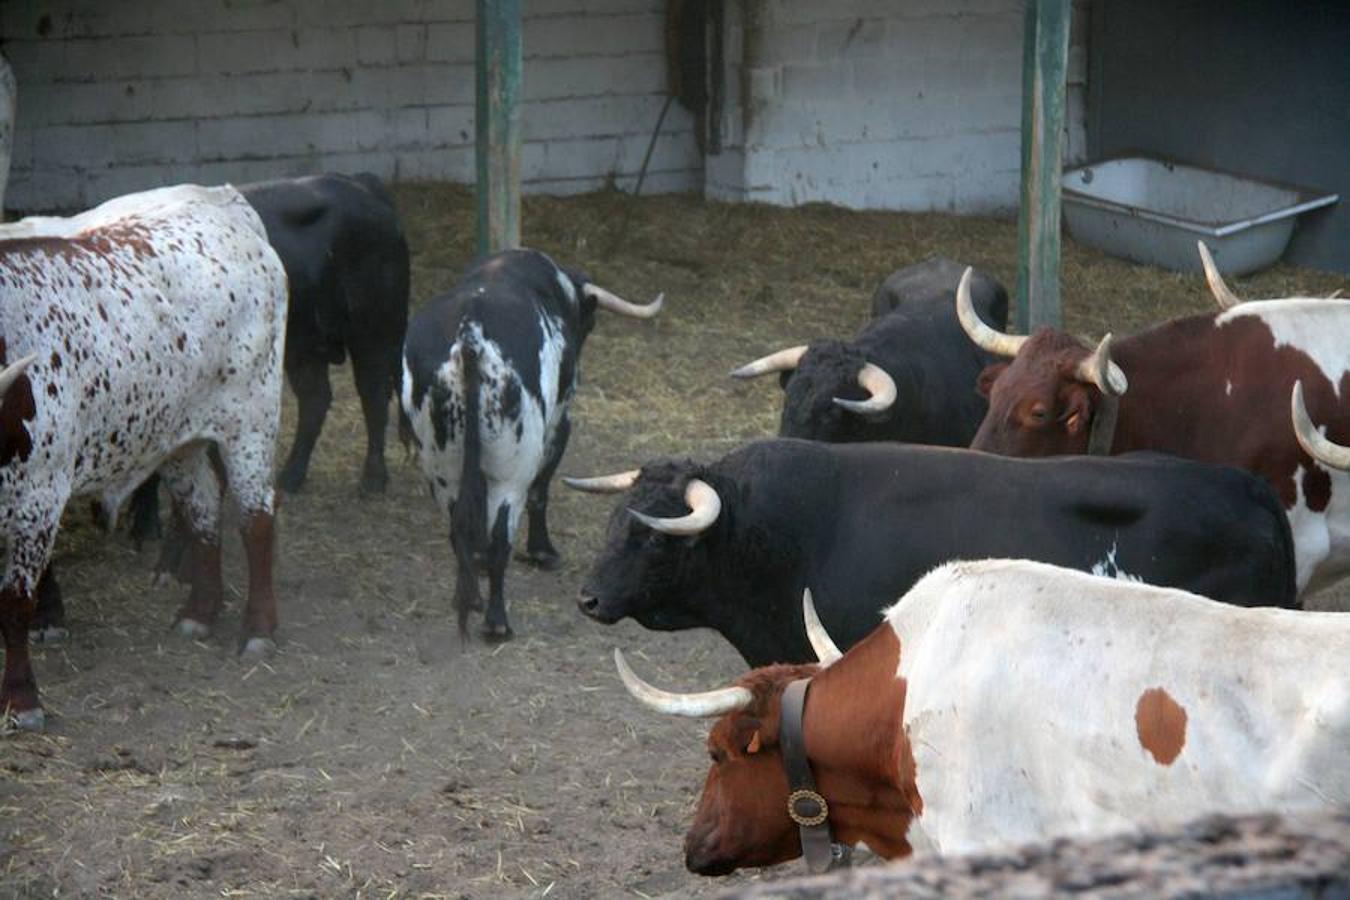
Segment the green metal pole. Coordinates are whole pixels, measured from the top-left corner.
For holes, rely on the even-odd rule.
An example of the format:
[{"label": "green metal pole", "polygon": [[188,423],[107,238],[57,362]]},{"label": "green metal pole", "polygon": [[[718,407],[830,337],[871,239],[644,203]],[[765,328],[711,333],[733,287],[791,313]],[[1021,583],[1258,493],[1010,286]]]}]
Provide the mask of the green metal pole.
[{"label": "green metal pole", "polygon": [[476,23],[476,229],[478,254],[483,255],[520,246],[520,176],[521,138],[519,104],[522,61],[520,0],[477,0]]},{"label": "green metal pole", "polygon": [[1027,0],[1024,36],[1021,183],[1016,323],[1024,334],[1039,326],[1059,327],[1062,319],[1059,286],[1061,173],[1065,108],[1065,85],[1071,13],[1070,0]]}]

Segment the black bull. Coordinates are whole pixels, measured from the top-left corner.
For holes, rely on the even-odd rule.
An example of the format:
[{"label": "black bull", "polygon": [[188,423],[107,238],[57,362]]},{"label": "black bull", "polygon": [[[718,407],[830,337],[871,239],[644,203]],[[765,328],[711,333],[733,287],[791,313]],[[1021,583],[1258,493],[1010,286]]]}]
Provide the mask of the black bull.
[{"label": "black bull", "polygon": [[[955,292],[966,265],[943,257],[934,257],[893,272],[877,289],[872,300],[872,319],[849,341],[817,340],[795,357],[788,350],[781,359],[780,383],[785,391],[778,435],[838,443],[885,440],[948,446],[968,446],[987,410],[987,402],[975,388],[980,371],[997,360],[976,346],[965,333],[955,313]],[[972,299],[981,316],[992,322],[1006,322],[1008,303],[1007,291],[992,277],[976,270],[972,283]],[[894,402],[872,413],[845,407],[867,398],[869,391],[859,383],[861,370],[869,362],[884,371],[895,387]],[[732,373],[738,378],[775,371],[773,367],[758,368],[753,363]]]},{"label": "black bull", "polygon": [[[1011,459],[967,451],[884,444],[835,445],[780,439],[752,443],[709,465],[666,461],[647,465],[611,516],[604,547],[584,584],[579,604],[585,614],[607,624],[628,616],[656,631],[711,627],[731,642],[751,666],[814,660],[801,623],[802,588],[811,587],[823,623],[844,649],[876,627],[881,612],[931,568],[953,559],[1024,558],[1184,589],[1237,605],[1295,606],[1294,563],[1289,527],[1277,498],[1265,482],[1244,472],[1155,454],[1133,454],[1112,458]],[[629,512],[678,517],[688,511],[683,493],[694,477],[715,488],[722,507],[714,523],[698,534],[679,536],[654,531]]]}]

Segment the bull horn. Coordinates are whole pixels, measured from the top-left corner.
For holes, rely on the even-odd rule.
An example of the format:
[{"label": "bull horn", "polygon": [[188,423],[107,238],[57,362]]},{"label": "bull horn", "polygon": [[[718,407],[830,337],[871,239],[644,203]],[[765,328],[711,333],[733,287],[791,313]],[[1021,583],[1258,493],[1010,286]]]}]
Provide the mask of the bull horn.
[{"label": "bull horn", "polygon": [[651,318],[659,313],[663,305],[664,293],[659,294],[651,303],[644,305],[635,304],[621,298],[609,291],[594,284],[588,283],[583,287],[583,292],[594,299],[599,306],[612,312],[637,318]]},{"label": "bull horn", "polygon": [[1225,311],[1243,302],[1229,288],[1224,281],[1206,244],[1198,240],[1197,244],[1207,283],[1219,307]]},{"label": "bull horn", "polygon": [[1350,470],[1350,447],[1339,445],[1323,435],[1313,423],[1306,409],[1301,381],[1295,383],[1291,397],[1291,410],[1294,430],[1300,445],[1315,461],[1330,468]]},{"label": "bull horn", "polygon": [[1093,384],[1105,395],[1118,396],[1126,392],[1128,388],[1128,381],[1122,370],[1111,360],[1110,353],[1112,335],[1107,333],[1092,354],[1080,363],[1076,373],[1079,380]]},{"label": "bull horn", "polygon": [[0,373],[0,396],[4,395],[15,382],[37,358],[38,354],[34,353],[23,357],[15,362],[6,366]]},{"label": "bull horn", "polygon": [[650,685],[634,673],[627,663],[621,651],[617,647],[614,652],[614,661],[620,677],[629,693],[642,704],[657,712],[684,717],[707,717],[718,716],[748,707],[754,698],[746,687],[732,686],[705,692],[683,693],[669,692]]},{"label": "bull horn", "polygon": [[806,633],[813,650],[822,666],[828,666],[836,661],[843,655],[822,624],[816,612],[811,591],[808,587],[803,594],[803,613]]},{"label": "bull horn", "polygon": [[562,480],[567,487],[584,493],[605,494],[619,493],[629,490],[636,482],[640,474],[640,468],[609,475],[590,477],[563,477]]},{"label": "bull horn", "polygon": [[771,373],[794,370],[808,349],[808,345],[799,345],[777,351],[738,368],[730,372],[730,377],[741,379],[747,379]]},{"label": "bull horn", "polygon": [[682,536],[694,535],[705,530],[713,524],[719,516],[721,508],[721,500],[715,489],[703,480],[695,478],[689,481],[686,487],[684,497],[691,511],[687,516],[666,518],[655,517],[630,509],[630,515],[654,530],[671,535]]},{"label": "bull horn", "polygon": [[860,370],[857,378],[859,385],[869,392],[869,399],[858,401],[833,397],[833,402],[843,408],[857,414],[870,414],[883,412],[888,409],[896,402],[897,390],[894,380],[884,369],[868,361]]},{"label": "bull horn", "polygon": [[991,354],[1007,357],[1015,357],[1026,340],[1027,336],[1016,336],[997,331],[982,321],[974,307],[970,289],[973,267],[967,267],[960,280],[956,294],[957,314],[963,328],[971,340],[980,348]]}]

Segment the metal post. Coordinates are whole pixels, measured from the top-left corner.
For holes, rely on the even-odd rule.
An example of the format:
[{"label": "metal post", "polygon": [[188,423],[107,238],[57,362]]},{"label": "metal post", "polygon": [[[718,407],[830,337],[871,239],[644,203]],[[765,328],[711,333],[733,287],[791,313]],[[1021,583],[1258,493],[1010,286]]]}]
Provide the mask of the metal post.
[{"label": "metal post", "polygon": [[476,21],[476,212],[477,249],[480,256],[520,246],[520,175],[521,141],[519,104],[522,61],[520,0],[477,0]]},{"label": "metal post", "polygon": [[1027,0],[1024,35],[1021,184],[1016,323],[1025,334],[1040,325],[1059,327],[1061,320],[1059,284],[1061,171],[1065,106],[1065,85],[1071,14],[1070,0]]}]

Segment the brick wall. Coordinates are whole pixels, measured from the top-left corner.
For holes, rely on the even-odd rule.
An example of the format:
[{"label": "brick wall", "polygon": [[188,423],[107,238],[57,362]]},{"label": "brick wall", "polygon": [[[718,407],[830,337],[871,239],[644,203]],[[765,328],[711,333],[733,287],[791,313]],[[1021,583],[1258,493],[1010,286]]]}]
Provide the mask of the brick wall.
[{"label": "brick wall", "polygon": [[[387,178],[473,180],[474,24],[470,0],[6,0],[0,3],[0,37],[19,84],[18,111],[8,206],[29,210],[82,207],[122,193],[177,181],[245,181],[325,170],[370,170]],[[664,0],[524,0],[523,133],[522,177],[526,190],[565,193],[633,182],[665,95]],[[703,179],[690,116],[676,105],[667,117],[643,190],[698,190]]]},{"label": "brick wall", "polygon": [[[943,210],[972,213],[1010,212],[1017,206],[1020,159],[1022,33],[1024,0],[844,0],[825,4],[804,0],[747,0],[727,6],[725,80],[728,100],[721,119],[724,152],[707,160],[706,190],[710,196],[785,204],[826,201],[859,208]],[[1068,158],[1082,153],[1082,94],[1086,29],[1079,23],[1071,50]],[[1087,0],[1075,0],[1075,14],[1082,19]]]}]

